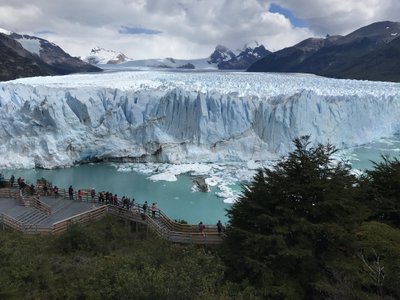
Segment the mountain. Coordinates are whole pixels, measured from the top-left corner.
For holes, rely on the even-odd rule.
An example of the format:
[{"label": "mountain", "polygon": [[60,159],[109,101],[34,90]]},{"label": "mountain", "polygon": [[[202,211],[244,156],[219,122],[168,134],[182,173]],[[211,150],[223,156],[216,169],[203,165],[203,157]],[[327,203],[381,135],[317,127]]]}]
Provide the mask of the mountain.
[{"label": "mountain", "polygon": [[218,69],[247,69],[251,64],[260,59],[268,56],[271,52],[265,49],[265,47],[255,42],[255,46],[247,45],[241,50],[238,50],[236,54],[225,46],[218,45],[214,51],[210,56],[210,59],[207,61],[211,64],[216,64],[218,67]]},{"label": "mountain", "polygon": [[0,33],[0,81],[4,81],[11,80],[17,78],[23,77],[40,76],[48,75],[49,71],[41,65],[33,55],[22,47],[20,43],[11,38],[7,34]]},{"label": "mountain", "polygon": [[217,65],[223,62],[226,62],[231,61],[236,59],[236,54],[226,47],[222,45],[217,45],[214,51],[210,56],[209,60],[208,61],[209,64],[217,64]]},{"label": "mountain", "polygon": [[286,48],[276,52],[270,54],[264,58],[258,61],[251,65],[248,71],[253,72],[260,72],[264,71],[264,67],[268,68],[268,72],[295,72],[298,65],[322,48],[330,45],[342,36],[331,36],[333,37],[321,38],[310,38],[303,41],[297,44],[292,47]]},{"label": "mountain", "polygon": [[113,64],[101,65],[102,68],[112,70],[118,70],[123,69],[127,70],[132,69],[181,69],[179,70],[186,69],[191,70],[195,69],[200,70],[216,70],[217,66],[214,64],[209,64],[206,59],[187,59],[189,60],[182,59],[166,58],[161,59],[154,59],[134,60],[128,61],[124,63],[118,64]]},{"label": "mountain", "polygon": [[349,80],[345,81],[310,75],[274,74],[264,76],[257,73],[227,72],[109,72],[104,74],[26,78],[0,84],[0,168],[63,167],[86,161],[114,159],[147,162],[151,161],[177,163],[244,161],[273,159],[286,154],[292,149],[291,139],[304,135],[311,135],[313,144],[330,142],[340,149],[363,144],[398,133],[400,109],[400,92],[397,84],[390,83]]},{"label": "mountain", "polygon": [[0,30],[0,80],[10,80],[23,77],[54,75],[61,75],[79,72],[98,72],[102,70],[84,62],[77,58],[72,57],[56,45],[44,39],[27,35],[22,35],[4,30]]},{"label": "mountain", "polygon": [[[375,23],[361,28],[345,36],[328,36],[324,39],[308,39],[292,47],[286,48],[276,52],[252,64],[248,69],[249,72],[292,72],[311,73],[328,77],[377,80],[383,80],[400,81],[400,72],[398,66],[400,62],[400,55],[397,45],[398,41],[396,41],[400,35],[400,23],[386,21]],[[375,60],[379,58],[379,63]],[[390,53],[390,57],[386,55]]]},{"label": "mountain", "polygon": [[[116,65],[110,65],[110,62],[107,63],[107,66],[101,65],[102,68],[111,69],[129,69],[146,68],[169,69],[186,69],[191,70],[195,69],[199,70],[218,70],[216,69],[224,70],[228,69],[245,70],[255,61],[272,53],[264,48],[266,47],[255,42],[253,45],[246,45],[243,49],[235,51],[235,52],[222,45],[218,45],[208,58],[198,59],[177,59],[173,58],[134,60],[127,61]],[[100,60],[97,57],[92,60],[85,59],[87,61],[95,64],[102,64],[96,61],[106,61],[107,59]]]},{"label": "mountain", "polygon": [[107,50],[103,48],[99,47],[94,47],[91,51],[89,55],[83,60],[90,64],[94,65],[99,64],[118,64],[122,63],[133,60],[124,54],[120,52],[117,52],[113,50]]},{"label": "mountain", "polygon": [[400,43],[400,36],[398,37],[382,47],[367,54],[354,61],[353,65],[349,67],[346,71],[349,77],[356,79],[377,80],[377,79],[387,81],[395,81],[400,82]]}]

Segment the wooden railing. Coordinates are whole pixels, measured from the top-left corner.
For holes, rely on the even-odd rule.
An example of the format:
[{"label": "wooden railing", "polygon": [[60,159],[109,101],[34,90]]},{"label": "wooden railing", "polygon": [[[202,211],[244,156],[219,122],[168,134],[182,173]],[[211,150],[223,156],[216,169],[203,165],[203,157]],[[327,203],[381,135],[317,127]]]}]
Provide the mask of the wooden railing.
[{"label": "wooden railing", "polygon": [[4,214],[1,214],[0,219],[2,226],[13,229],[19,231],[23,231],[23,226],[21,223],[14,219]]},{"label": "wooden railing", "polygon": [[221,242],[223,236],[218,233],[216,226],[207,226],[203,232],[199,232],[198,226],[196,225],[181,224],[173,221],[161,211],[157,210],[155,215],[153,218],[151,211],[147,210],[146,212],[138,205],[136,205],[130,209],[118,206],[108,205],[107,212],[118,217],[148,225],[150,229],[162,238],[172,242],[179,243],[210,244],[217,244]]},{"label": "wooden railing", "polygon": [[86,223],[90,221],[96,220],[104,216],[105,215],[107,206],[104,205],[93,209],[87,212],[82,213],[74,216],[70,218],[67,218],[58,222],[54,223],[52,226],[52,232],[55,233],[59,233],[63,232],[67,229],[69,225],[79,223],[81,224]]},{"label": "wooden railing", "polygon": [[47,215],[49,215],[51,214],[51,210],[50,206],[43,202],[38,198],[34,196],[30,196],[25,198],[26,197],[21,198],[21,202],[23,206],[32,207],[33,207],[41,211]]},{"label": "wooden railing", "polygon": [[8,188],[1,188],[0,191],[0,198],[8,198],[15,199],[20,197],[20,193],[18,189]]},{"label": "wooden railing", "polygon": [[[215,225],[207,225],[201,233],[197,225],[182,224],[172,220],[165,214],[161,210],[157,209],[153,215],[150,207],[145,211],[141,205],[136,204],[128,208],[106,203],[99,203],[98,193],[93,199],[87,191],[81,200],[100,204],[101,206],[75,216],[54,223],[51,227],[38,224],[30,225],[22,224],[6,215],[2,215],[2,222],[5,226],[28,233],[59,233],[65,231],[69,225],[77,223],[84,223],[101,218],[107,213],[128,220],[146,225],[159,236],[172,242],[181,243],[210,244],[221,243],[223,235],[219,234]],[[20,199],[21,203],[26,206],[32,206],[48,215],[52,214],[50,206],[40,200],[39,196],[30,196],[24,190],[21,196],[19,190],[8,188],[10,189],[0,189],[0,197],[13,198]],[[59,193],[60,198],[68,198],[68,192],[63,188]]]}]

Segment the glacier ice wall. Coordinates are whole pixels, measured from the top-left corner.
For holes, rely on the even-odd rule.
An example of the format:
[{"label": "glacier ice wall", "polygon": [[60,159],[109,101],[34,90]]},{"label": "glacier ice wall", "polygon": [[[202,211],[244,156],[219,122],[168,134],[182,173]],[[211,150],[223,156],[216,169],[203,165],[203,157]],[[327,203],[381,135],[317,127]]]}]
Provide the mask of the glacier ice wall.
[{"label": "glacier ice wall", "polygon": [[122,72],[116,73],[33,78],[17,80],[0,84],[0,168],[41,167],[49,168],[72,165],[78,162],[109,158],[136,158],[141,161],[154,161],[178,163],[191,162],[261,160],[275,158],[288,152],[292,148],[291,140],[301,135],[310,134],[314,142],[330,142],[341,148],[367,143],[384,136],[390,136],[400,130],[400,84],[330,79],[307,75],[229,73],[149,72]]}]

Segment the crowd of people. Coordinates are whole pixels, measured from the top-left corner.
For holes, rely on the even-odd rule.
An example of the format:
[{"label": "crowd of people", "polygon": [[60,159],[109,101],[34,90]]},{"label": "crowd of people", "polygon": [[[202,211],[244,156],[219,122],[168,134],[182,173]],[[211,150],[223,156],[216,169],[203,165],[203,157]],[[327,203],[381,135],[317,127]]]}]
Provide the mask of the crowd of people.
[{"label": "crowd of people", "polygon": [[[135,197],[130,198],[125,196],[119,198],[117,194],[114,194],[108,191],[102,191],[97,194],[97,200],[96,197],[96,193],[94,188],[87,190],[79,189],[76,193],[71,184],[68,189],[68,198],[71,200],[83,201],[84,197],[88,200],[90,199],[93,202],[97,201],[103,204],[109,204],[125,208],[129,210],[137,209],[135,210],[140,213],[143,220],[145,220],[148,215],[150,209],[152,218],[156,218],[158,209],[156,203],[153,203],[149,208],[148,202],[145,201],[142,206],[135,204]],[[52,193],[55,197],[59,197],[59,189],[57,186],[51,187],[46,182],[39,187],[43,191],[44,195],[48,195]],[[35,187],[33,184],[27,185],[21,176],[17,180],[18,187],[21,189],[28,187],[31,194],[33,195],[38,187]],[[218,234],[220,235],[224,232],[225,228],[219,219],[216,225]],[[206,227],[201,220],[198,225],[199,232],[204,236],[205,236]],[[12,188],[15,182],[15,178],[13,174],[9,181]]]},{"label": "crowd of people", "polygon": [[120,206],[125,208],[130,209],[134,206],[135,202],[135,198],[133,197],[131,198],[124,196],[121,198],[118,197],[118,195],[108,191],[102,191],[98,193],[96,199],[96,193],[94,188],[87,190],[79,189],[75,194],[74,189],[71,184],[68,189],[68,196],[70,200],[74,200],[75,198],[79,201],[83,201],[84,198],[93,202],[96,201],[103,204],[109,204],[117,206]]}]

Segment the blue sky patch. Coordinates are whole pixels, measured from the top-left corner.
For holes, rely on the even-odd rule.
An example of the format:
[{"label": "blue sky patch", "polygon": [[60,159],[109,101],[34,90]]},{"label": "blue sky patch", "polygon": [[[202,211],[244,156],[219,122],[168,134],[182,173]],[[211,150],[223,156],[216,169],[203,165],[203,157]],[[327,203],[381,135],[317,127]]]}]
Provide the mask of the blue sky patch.
[{"label": "blue sky patch", "polygon": [[271,4],[269,7],[269,12],[273,13],[277,13],[281,14],[290,20],[291,24],[296,27],[308,27],[308,23],[304,20],[298,18],[289,10],[284,8],[277,4],[273,3],[271,3]]},{"label": "blue sky patch", "polygon": [[161,31],[151,29],[140,27],[126,26],[122,25],[119,30],[118,32],[122,34],[129,34],[134,35],[139,34],[154,35],[162,33]]}]

